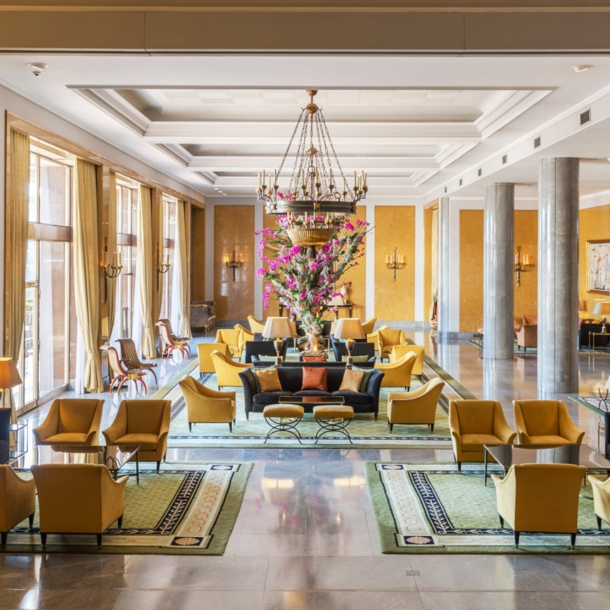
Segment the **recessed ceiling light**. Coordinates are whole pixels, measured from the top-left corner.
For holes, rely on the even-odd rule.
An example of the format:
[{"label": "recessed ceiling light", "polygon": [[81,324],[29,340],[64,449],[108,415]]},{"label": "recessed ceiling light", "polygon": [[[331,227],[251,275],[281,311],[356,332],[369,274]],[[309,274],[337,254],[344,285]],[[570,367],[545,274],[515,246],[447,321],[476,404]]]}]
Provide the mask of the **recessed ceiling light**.
[{"label": "recessed ceiling light", "polygon": [[591,65],[576,65],[578,66],[573,66],[573,70],[578,73],[586,71],[594,67]]},{"label": "recessed ceiling light", "polygon": [[39,76],[48,66],[47,64],[43,63],[31,63],[27,65],[32,69],[34,76]]}]

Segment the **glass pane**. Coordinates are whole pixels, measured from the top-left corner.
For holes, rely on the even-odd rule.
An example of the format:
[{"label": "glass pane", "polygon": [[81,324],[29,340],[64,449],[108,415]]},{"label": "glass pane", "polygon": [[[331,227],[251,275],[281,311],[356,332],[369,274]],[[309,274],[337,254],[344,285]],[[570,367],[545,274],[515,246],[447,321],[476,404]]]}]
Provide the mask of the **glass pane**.
[{"label": "glass pane", "polygon": [[40,301],[42,305],[39,316],[39,359],[40,363],[39,384],[39,393],[41,397],[59,387],[67,383],[66,357],[67,343],[66,313],[67,309],[67,281],[66,248],[65,244],[60,242],[44,242],[40,243]]},{"label": "glass pane", "polygon": [[49,224],[62,225],[68,225],[68,218],[67,214],[69,197],[69,179],[70,173],[68,167],[40,156],[40,222]]},{"label": "glass pane", "polygon": [[26,262],[26,282],[31,282],[36,281],[37,276],[36,271],[36,241],[32,240],[29,240],[27,245]]},{"label": "glass pane", "polygon": [[131,209],[130,196],[131,198],[130,190],[124,187],[120,187],[121,196],[119,201],[121,202],[122,209],[121,214],[122,222],[120,232],[127,234],[131,234],[131,228],[130,224],[131,218]]},{"label": "glass pane", "polygon": [[131,199],[131,228],[130,233],[137,236],[138,230],[138,189],[128,189]]},{"label": "glass pane", "polygon": [[117,291],[115,317],[116,332],[119,338],[129,338],[131,335],[132,315],[133,303],[131,287],[133,282],[133,278],[131,274],[132,265],[131,256],[131,252],[132,248],[128,246],[120,246],[120,252],[122,253],[123,267],[122,273],[116,280]]},{"label": "glass pane", "polygon": [[36,165],[37,161],[37,156],[32,154],[30,157],[30,172],[29,195],[29,203],[28,218],[29,222],[38,222],[37,196],[38,189],[37,186],[37,169]]},{"label": "glass pane", "polygon": [[37,287],[26,288],[25,314],[23,376],[24,404],[27,404],[35,399],[35,364],[34,342],[37,335],[36,329],[37,317]]}]

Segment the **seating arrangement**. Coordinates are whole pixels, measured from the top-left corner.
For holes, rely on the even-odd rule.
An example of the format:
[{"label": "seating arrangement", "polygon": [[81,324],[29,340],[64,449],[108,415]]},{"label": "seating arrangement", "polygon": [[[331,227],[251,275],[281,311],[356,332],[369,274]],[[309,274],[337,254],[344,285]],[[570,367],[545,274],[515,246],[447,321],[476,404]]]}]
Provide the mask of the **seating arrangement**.
[{"label": "seating arrangement", "polygon": [[585,433],[576,427],[572,421],[565,405],[562,401],[550,400],[513,400],[515,421],[518,435],[518,445],[548,445],[581,444]]},{"label": "seating arrangement", "polygon": [[574,548],[578,527],[578,506],[580,489],[586,473],[586,467],[569,464],[525,464],[511,466],[504,479],[492,473],[492,479],[496,487],[497,507],[502,528],[505,521],[514,529],[515,547],[519,547],[520,533],[525,532],[548,533],[563,533],[570,534],[572,548]]},{"label": "seating arrangement", "polygon": [[409,352],[413,352],[418,356],[413,366],[412,375],[421,376],[423,373],[423,367],[425,354],[425,350],[424,346],[421,346],[409,344],[394,345],[389,356],[389,362],[393,363],[397,361]]},{"label": "seating arrangement", "polygon": [[123,400],[120,405],[116,416],[111,426],[103,431],[107,445],[140,445],[138,458],[140,462],[153,461],[157,463],[157,472],[159,471],[161,461],[165,458],[170,421],[171,401],[167,400]]},{"label": "seating arrangement", "polygon": [[414,352],[410,352],[395,362],[386,364],[375,364],[375,368],[383,372],[384,376],[382,383],[382,387],[403,387],[408,391],[410,390],[412,370],[418,357]]},{"label": "seating arrangement", "polygon": [[242,331],[239,329],[228,329],[224,328],[222,329],[218,329],[216,334],[215,343],[223,343],[228,345],[231,355],[235,358],[240,359],[242,354],[243,346],[240,335]]},{"label": "seating arrangement", "polygon": [[252,364],[243,364],[232,360],[220,352],[215,350],[211,355],[217,378],[217,384],[219,391],[224,387],[238,387],[242,385],[239,375],[239,373],[245,369],[251,368]]},{"label": "seating arrangement", "polygon": [[484,462],[484,444],[512,444],[516,434],[508,425],[501,405],[498,401],[484,400],[451,400],[449,407],[449,423],[454,453],[458,468],[460,471],[462,462]]},{"label": "seating arrangement", "polygon": [[122,477],[114,481],[106,466],[93,464],[46,464],[31,466],[38,495],[41,544],[46,545],[47,535],[51,533],[72,534],[96,534],[98,547],[102,544],[102,534],[115,521],[121,529],[124,510],[124,501],[125,487],[129,477]]},{"label": "seating arrangement", "polygon": [[403,345],[407,344],[406,338],[402,330],[382,329],[378,329],[378,336],[379,352],[381,360],[389,357],[393,347],[397,345]]},{"label": "seating arrangement", "polygon": [[221,392],[213,390],[201,384],[191,377],[187,376],[178,381],[186,402],[189,431],[192,431],[192,425],[199,423],[228,423],[230,433],[236,416],[236,392]]},{"label": "seating arrangement", "polygon": [[154,376],[156,384],[158,381],[154,368],[158,365],[155,363],[142,363],[139,359],[134,341],[131,339],[118,339],[114,342],[118,343],[121,349],[121,360],[127,369],[132,370],[140,370],[144,372],[150,372]]},{"label": "seating arrangement", "polygon": [[43,423],[31,431],[36,445],[98,445],[104,401],[100,399],[63,398],[54,400]]},{"label": "seating arrangement", "polygon": [[117,393],[120,391],[124,384],[130,381],[134,381],[137,391],[138,387],[138,382],[142,384],[144,391],[146,391],[146,385],[143,379],[144,371],[138,368],[134,369],[129,369],[124,367],[117,351],[114,347],[107,347],[108,359],[109,365],[115,374],[109,385],[110,389],[110,393],[112,393],[115,383],[119,382],[117,389]]},{"label": "seating arrangement", "polygon": [[231,354],[229,348],[229,346],[223,343],[198,343],[197,347],[199,363],[199,371],[200,377],[205,373],[215,373],[214,363],[211,357],[212,352],[217,351],[224,355],[227,359],[231,359]]},{"label": "seating arrangement", "polygon": [[17,475],[13,469],[6,465],[0,465],[0,533],[2,546],[7,545],[8,531],[29,517],[30,530],[33,526],[35,509],[36,487],[33,479],[26,480]]},{"label": "seating arrangement", "polygon": [[439,378],[434,378],[419,388],[411,392],[403,393],[390,393],[388,397],[387,416],[391,432],[395,424],[421,424],[430,426],[430,433],[434,430],[437,406],[445,382]]}]

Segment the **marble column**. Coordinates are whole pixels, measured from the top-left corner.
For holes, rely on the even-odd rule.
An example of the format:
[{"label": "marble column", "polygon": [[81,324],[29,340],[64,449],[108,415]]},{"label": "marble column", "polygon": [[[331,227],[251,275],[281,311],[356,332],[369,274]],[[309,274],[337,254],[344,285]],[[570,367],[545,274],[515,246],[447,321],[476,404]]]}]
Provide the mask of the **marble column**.
[{"label": "marble column", "polygon": [[514,350],[514,330],[513,326],[514,306],[514,185],[509,183],[495,183],[486,185],[484,216],[484,307],[483,316],[484,344],[483,357],[487,359],[512,359]]},{"label": "marble column", "polygon": [[450,292],[450,220],[449,209],[450,201],[448,197],[439,199],[438,212],[438,284],[438,299],[437,303],[438,317],[437,332],[439,339],[446,338],[450,329],[450,309],[451,305]]},{"label": "marble column", "polygon": [[538,256],[538,371],[537,388],[541,398],[558,393],[578,392],[578,357],[577,338],[578,316],[578,226],[579,204],[579,160],[572,158],[541,159],[539,171]]}]

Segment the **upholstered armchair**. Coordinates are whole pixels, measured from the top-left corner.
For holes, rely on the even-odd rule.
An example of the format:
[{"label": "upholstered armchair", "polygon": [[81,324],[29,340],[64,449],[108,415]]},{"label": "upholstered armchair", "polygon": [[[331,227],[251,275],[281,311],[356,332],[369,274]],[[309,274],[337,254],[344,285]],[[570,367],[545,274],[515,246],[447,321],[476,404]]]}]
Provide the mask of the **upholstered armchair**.
[{"label": "upholstered armchair", "polygon": [[2,546],[6,545],[9,530],[28,518],[30,529],[32,529],[35,510],[36,486],[33,479],[26,480],[19,477],[9,465],[0,465],[0,533]]},{"label": "upholstered armchair", "polygon": [[260,321],[253,316],[248,316],[247,320],[249,324],[251,333],[253,334],[262,333],[265,326],[265,322]]},{"label": "upholstered armchair", "polygon": [[491,475],[496,488],[497,508],[502,528],[505,520],[514,531],[515,547],[519,546],[520,532],[553,533],[563,533],[570,534],[573,549],[578,529],[578,513],[579,495],[583,479],[586,474],[586,467],[567,464],[523,464],[511,466],[507,474],[503,479],[496,474]]},{"label": "upholstered armchair", "polygon": [[103,431],[107,445],[122,446],[140,446],[138,457],[140,462],[153,461],[157,462],[157,472],[159,471],[161,462],[165,456],[167,448],[167,439],[170,423],[171,400],[135,400],[123,400],[120,405],[115,419],[109,428]]},{"label": "upholstered armchair", "polygon": [[241,329],[228,329],[224,328],[217,331],[215,343],[223,343],[227,345],[233,357],[241,358],[240,341]]},{"label": "upholstered armchair", "polygon": [[610,476],[603,480],[595,476],[589,475],[588,480],[592,488],[594,504],[594,510],[597,520],[598,528],[602,530],[602,520],[610,525]]},{"label": "upholstered armchair", "polygon": [[374,330],[374,326],[376,322],[377,318],[372,318],[362,323],[362,328],[365,335],[371,334]]},{"label": "upholstered armchair", "polygon": [[190,376],[186,376],[179,384],[186,402],[189,431],[192,431],[192,424],[201,423],[228,423],[230,432],[236,416],[236,392],[221,392],[210,389],[198,382]]},{"label": "upholstered armchair", "polygon": [[199,371],[200,377],[205,373],[214,373],[215,371],[213,362],[210,354],[214,351],[218,351],[230,359],[231,357],[229,346],[223,343],[198,343],[197,345],[199,364]]},{"label": "upholstered armchair", "polygon": [[377,331],[371,333],[367,333],[366,337],[367,341],[374,344],[375,346],[375,350],[379,352],[379,331],[388,329],[390,328],[386,325],[382,325]]},{"label": "upholstered armchair", "polygon": [[32,431],[36,445],[98,445],[104,401],[99,399],[64,398],[54,400],[48,414],[43,423]]},{"label": "upholstered armchair", "polygon": [[238,372],[253,366],[250,364],[244,364],[236,362],[216,350],[211,355],[217,378],[218,389],[220,390],[224,387],[241,387],[242,383]]},{"label": "upholstered armchair", "polygon": [[396,345],[403,345],[407,343],[403,330],[381,329],[378,332],[378,338],[380,357],[383,362],[383,358],[389,358],[392,348]]},{"label": "upholstered armchair", "polygon": [[388,398],[387,415],[391,433],[395,424],[422,424],[430,426],[430,432],[433,432],[438,401],[445,383],[441,378],[433,378],[421,387],[411,392],[403,393],[389,393]]},{"label": "upholstered armchair", "polygon": [[417,356],[414,352],[410,352],[394,363],[382,364],[375,364],[375,368],[383,372],[384,376],[381,383],[381,387],[404,387],[407,391],[410,389],[412,372]]},{"label": "upholstered armchair", "polygon": [[584,436],[585,432],[577,428],[572,421],[565,405],[562,401],[550,400],[513,400],[515,421],[518,435],[518,445],[548,445],[581,444]]},{"label": "upholstered armchair", "polygon": [[397,361],[409,352],[413,352],[417,355],[417,359],[413,367],[412,374],[420,376],[423,374],[423,367],[425,354],[425,350],[424,346],[420,346],[407,344],[402,345],[397,345],[393,346],[389,356],[389,362],[392,363]]},{"label": "upholstered armchair", "polygon": [[498,401],[482,400],[451,400],[449,408],[449,422],[455,458],[460,471],[462,462],[484,462],[484,444],[512,444],[516,434],[508,425],[501,405]]},{"label": "upholstered armchair", "polygon": [[48,533],[61,533],[96,534],[98,546],[102,544],[102,534],[113,522],[118,521],[118,527],[122,528],[122,519],[124,512],[124,499],[125,487],[129,478],[125,476],[114,481],[106,466],[94,464],[46,464],[31,467],[38,492],[41,543],[45,546]]},{"label": "upholstered armchair", "polygon": [[524,323],[516,333],[518,347],[522,347],[525,351],[529,348],[537,348],[537,324],[531,324],[525,323],[526,316],[523,316]]},{"label": "upholstered armchair", "polygon": [[238,340],[238,344],[239,358],[241,359],[247,341],[254,341],[254,333],[251,332],[246,328],[240,324],[234,326],[234,330],[239,330],[240,334]]}]

